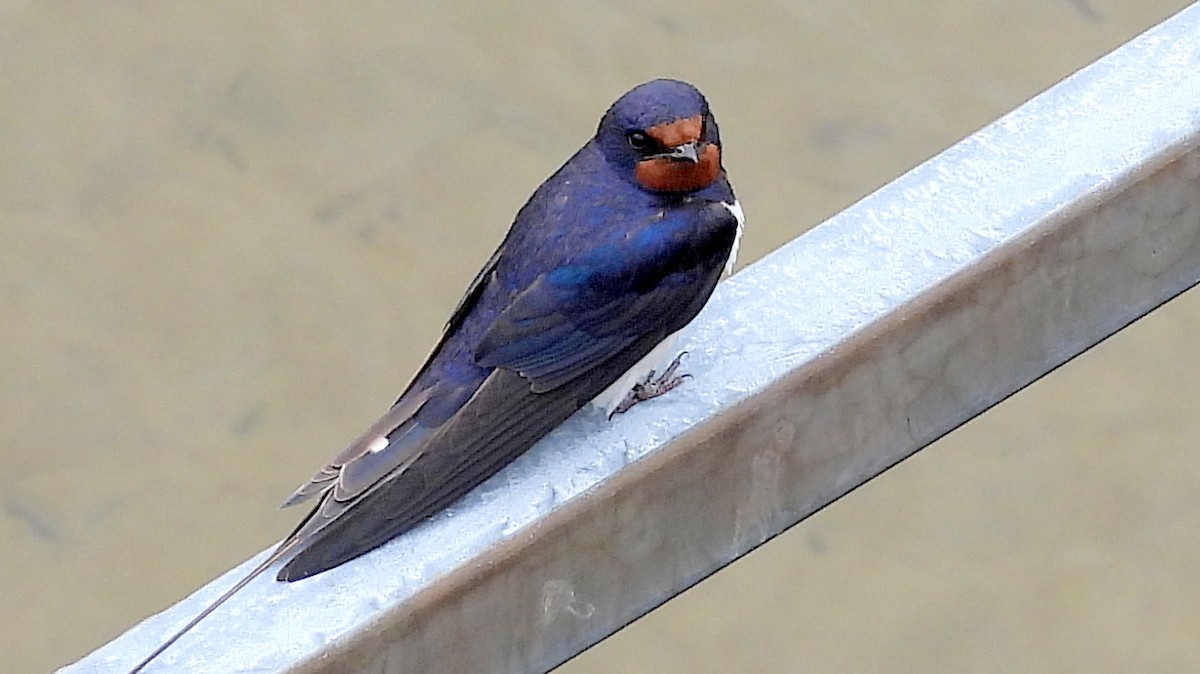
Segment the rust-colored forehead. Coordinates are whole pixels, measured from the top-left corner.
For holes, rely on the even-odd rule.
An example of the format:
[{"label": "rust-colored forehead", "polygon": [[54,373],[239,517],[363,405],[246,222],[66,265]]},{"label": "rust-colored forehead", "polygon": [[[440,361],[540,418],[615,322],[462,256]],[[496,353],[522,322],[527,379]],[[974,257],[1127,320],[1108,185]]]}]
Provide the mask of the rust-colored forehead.
[{"label": "rust-colored forehead", "polygon": [[676,120],[672,122],[656,125],[646,130],[647,134],[669,149],[689,142],[699,142],[703,131],[703,118],[700,114],[690,117]]}]

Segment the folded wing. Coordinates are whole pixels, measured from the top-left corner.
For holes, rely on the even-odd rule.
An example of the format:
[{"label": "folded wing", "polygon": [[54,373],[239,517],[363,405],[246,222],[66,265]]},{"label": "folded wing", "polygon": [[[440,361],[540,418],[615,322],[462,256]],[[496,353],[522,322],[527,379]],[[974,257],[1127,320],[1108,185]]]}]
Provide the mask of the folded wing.
[{"label": "folded wing", "polygon": [[[542,273],[490,321],[473,350],[476,363],[491,371],[456,413],[438,426],[427,428],[415,420],[421,408],[430,403],[427,391],[409,389],[392,410],[288,500],[290,504],[320,494],[321,502],[286,542],[299,538],[299,551],[277,576],[282,580],[294,580],[316,574],[369,551],[433,515],[502,468],[615,381],[663,339],[683,327],[700,311],[719,279],[736,237],[737,221],[729,209],[719,203],[688,198],[630,229],[624,238],[589,249],[570,263]],[[492,276],[489,272],[476,280],[451,324],[463,324]],[[503,265],[503,247],[490,266]]]}]

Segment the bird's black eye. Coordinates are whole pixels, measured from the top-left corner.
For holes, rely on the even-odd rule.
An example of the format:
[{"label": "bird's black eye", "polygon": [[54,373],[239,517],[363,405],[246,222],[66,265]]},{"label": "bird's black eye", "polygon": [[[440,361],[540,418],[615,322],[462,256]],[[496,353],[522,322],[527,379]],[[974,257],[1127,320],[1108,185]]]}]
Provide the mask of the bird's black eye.
[{"label": "bird's black eye", "polygon": [[627,138],[630,146],[635,150],[641,152],[650,148],[652,144],[651,139],[644,133],[635,131],[629,134]]}]

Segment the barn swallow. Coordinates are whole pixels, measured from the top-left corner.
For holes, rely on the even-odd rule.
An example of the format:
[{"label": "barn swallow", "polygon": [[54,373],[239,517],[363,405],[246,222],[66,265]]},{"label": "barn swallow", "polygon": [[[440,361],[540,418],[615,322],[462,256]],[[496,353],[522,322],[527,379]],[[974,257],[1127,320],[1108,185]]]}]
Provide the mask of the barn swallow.
[{"label": "barn swallow", "polygon": [[286,559],[276,579],[293,582],[325,571],[376,548],[424,521],[490,477],[590,401],[611,415],[678,386],[678,358],[660,371],[675,349],[674,337],[704,306],[722,275],[732,268],[745,218],[724,172],[718,126],[702,93],[685,82],[658,78],[626,92],[604,113],[594,137],[538,188],[519,212],[503,241],[468,287],[427,360],[388,412],[291,494],[284,507],[315,499],[314,508],[268,558],[134,668],[135,674],[260,573]]}]

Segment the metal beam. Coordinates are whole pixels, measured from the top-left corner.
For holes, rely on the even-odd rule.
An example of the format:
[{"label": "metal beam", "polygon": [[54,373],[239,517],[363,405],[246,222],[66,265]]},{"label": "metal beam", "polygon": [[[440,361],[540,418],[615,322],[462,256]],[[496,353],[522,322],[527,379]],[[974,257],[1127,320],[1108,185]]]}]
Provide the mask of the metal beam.
[{"label": "metal beam", "polygon": [[[594,410],[579,414],[496,477],[436,519],[368,556],[315,578],[287,585],[262,577],[169,651],[148,671],[231,672],[542,672],[559,664],[1200,281],[1200,7],[1193,6],[929,161],[724,283],[683,339],[694,381],[609,423]],[[252,559],[163,613],[148,619],[63,672],[123,672],[253,565]]]}]

